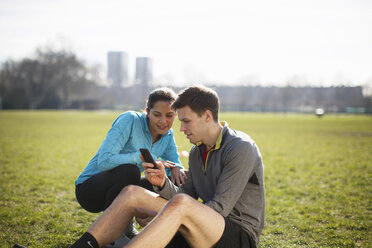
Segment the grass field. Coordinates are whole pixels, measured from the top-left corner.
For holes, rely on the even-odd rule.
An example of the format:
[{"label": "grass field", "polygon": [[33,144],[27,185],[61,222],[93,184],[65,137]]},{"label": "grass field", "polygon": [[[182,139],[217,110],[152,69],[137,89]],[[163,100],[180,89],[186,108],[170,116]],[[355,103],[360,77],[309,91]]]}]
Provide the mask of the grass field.
[{"label": "grass field", "polygon": [[[244,131],[253,137],[260,148],[265,164],[266,210],[266,224],[259,247],[372,247],[372,186],[372,116],[325,115],[322,119],[311,115],[274,114],[222,113],[219,119],[228,121],[230,127]],[[2,111],[0,115],[0,247],[12,247],[16,243],[32,247],[67,247],[83,233],[98,215],[88,213],[80,208],[74,197],[74,181],[97,150],[118,112],[48,112]],[[189,150],[191,146],[185,138],[178,130],[179,124],[177,120],[174,127],[177,143],[181,150]],[[187,161],[183,157],[183,163],[187,166]]]}]

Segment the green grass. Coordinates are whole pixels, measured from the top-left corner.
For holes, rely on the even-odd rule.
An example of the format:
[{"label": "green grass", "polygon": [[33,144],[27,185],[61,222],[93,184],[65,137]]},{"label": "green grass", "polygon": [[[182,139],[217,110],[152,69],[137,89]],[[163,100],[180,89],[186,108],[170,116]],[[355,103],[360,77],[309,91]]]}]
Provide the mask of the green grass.
[{"label": "green grass", "polygon": [[[244,131],[253,137],[260,148],[265,164],[266,210],[266,224],[259,247],[372,247],[371,229],[372,221],[371,183],[372,175],[372,116],[325,115],[322,119],[311,115],[222,113],[219,119],[228,121],[230,127]],[[90,159],[96,152],[118,112],[114,112],[2,111],[0,115],[0,247],[12,247],[16,242],[31,247],[67,247],[86,230],[98,215],[88,213],[80,208],[74,197],[74,181]],[[179,130],[178,120],[174,126],[176,137],[180,150],[189,150],[191,146]],[[187,166],[187,161],[183,157],[182,162]]]}]

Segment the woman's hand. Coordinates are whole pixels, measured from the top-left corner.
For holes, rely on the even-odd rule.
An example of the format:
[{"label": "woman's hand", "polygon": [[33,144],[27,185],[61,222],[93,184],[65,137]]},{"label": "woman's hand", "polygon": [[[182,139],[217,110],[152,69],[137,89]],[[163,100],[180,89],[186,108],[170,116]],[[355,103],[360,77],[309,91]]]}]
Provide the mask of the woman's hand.
[{"label": "woman's hand", "polygon": [[171,168],[171,181],[178,186],[181,186],[181,184],[184,184],[186,179],[187,179],[186,171],[183,169],[179,167],[175,167]]}]

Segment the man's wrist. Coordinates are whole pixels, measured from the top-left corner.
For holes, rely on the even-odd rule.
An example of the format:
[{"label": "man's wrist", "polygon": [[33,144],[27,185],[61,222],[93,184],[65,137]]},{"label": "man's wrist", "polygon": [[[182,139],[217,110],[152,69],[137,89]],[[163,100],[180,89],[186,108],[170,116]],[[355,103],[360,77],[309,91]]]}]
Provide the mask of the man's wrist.
[{"label": "man's wrist", "polygon": [[166,182],[166,179],[165,179],[162,185],[163,186],[158,186],[159,191],[163,190],[165,186]]}]

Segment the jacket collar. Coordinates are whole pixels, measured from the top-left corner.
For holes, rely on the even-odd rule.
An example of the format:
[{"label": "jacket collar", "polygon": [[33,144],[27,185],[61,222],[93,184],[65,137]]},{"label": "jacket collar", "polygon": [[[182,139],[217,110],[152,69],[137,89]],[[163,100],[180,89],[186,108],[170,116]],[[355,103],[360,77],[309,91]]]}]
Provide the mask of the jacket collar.
[{"label": "jacket collar", "polygon": [[[221,121],[220,123],[222,126],[223,127],[216,141],[215,148],[212,150],[218,150],[220,148],[221,144],[224,131],[228,128],[228,123],[224,121]],[[196,144],[199,147],[204,144],[201,141]]]}]

